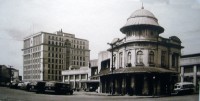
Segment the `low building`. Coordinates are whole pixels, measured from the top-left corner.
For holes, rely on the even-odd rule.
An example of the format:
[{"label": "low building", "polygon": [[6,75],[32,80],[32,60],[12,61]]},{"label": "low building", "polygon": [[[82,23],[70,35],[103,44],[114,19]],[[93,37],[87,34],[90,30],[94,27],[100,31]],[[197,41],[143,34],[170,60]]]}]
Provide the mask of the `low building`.
[{"label": "low building", "polygon": [[72,88],[76,90],[95,90],[97,89],[99,85],[99,81],[98,78],[89,78],[92,76],[97,74],[98,72],[97,60],[91,60],[89,64],[89,66],[81,67],[79,68],[71,67],[70,70],[66,70],[62,71],[63,81],[64,82],[71,84]]},{"label": "low building", "polygon": [[19,76],[19,70],[15,69],[16,68],[11,68],[11,81],[14,82],[19,82],[20,81]]},{"label": "low building", "polygon": [[9,82],[10,82],[10,71],[9,71],[7,66],[3,65],[0,65],[0,85],[3,85]]},{"label": "low building", "polygon": [[4,85],[5,84],[11,82],[19,82],[20,81],[19,78],[19,70],[18,70],[14,68],[8,67],[4,65],[0,65],[0,84]]},{"label": "low building", "polygon": [[86,84],[84,82],[88,80],[88,72],[89,68],[88,70],[89,67],[82,67],[78,69],[68,70],[66,70],[62,71],[63,81],[63,82],[67,82],[67,83],[71,84],[72,88],[75,89],[84,89],[86,88]]},{"label": "low building", "polygon": [[182,55],[180,61],[181,72],[180,76],[181,78],[181,82],[193,82],[196,88],[195,90],[198,91],[198,83],[200,80],[200,53],[195,53],[197,54],[192,54]]}]

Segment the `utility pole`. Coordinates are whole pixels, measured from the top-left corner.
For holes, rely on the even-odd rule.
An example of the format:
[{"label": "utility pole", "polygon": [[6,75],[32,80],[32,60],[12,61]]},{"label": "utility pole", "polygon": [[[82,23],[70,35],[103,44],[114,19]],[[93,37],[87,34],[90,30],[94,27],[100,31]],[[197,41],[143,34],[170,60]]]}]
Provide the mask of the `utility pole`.
[{"label": "utility pole", "polygon": [[111,43],[106,43],[109,44],[111,47],[111,52],[112,56],[110,57],[112,57],[111,66],[111,74],[112,72],[111,77],[112,82],[111,93],[113,96],[114,92],[114,82],[113,69],[114,71],[113,62],[113,45],[115,44]]},{"label": "utility pole", "polygon": [[11,72],[12,67],[11,69],[12,66],[8,66],[10,67],[9,70],[10,80],[10,84],[12,80],[12,70]]}]

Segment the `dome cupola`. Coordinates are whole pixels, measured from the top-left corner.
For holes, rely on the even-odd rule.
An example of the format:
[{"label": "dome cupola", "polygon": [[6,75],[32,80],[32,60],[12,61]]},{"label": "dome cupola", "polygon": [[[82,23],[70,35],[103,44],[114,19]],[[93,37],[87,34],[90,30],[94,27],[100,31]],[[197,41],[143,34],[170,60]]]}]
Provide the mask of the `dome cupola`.
[{"label": "dome cupola", "polygon": [[128,31],[140,28],[150,28],[158,31],[158,33],[160,33],[164,32],[164,28],[159,25],[158,22],[157,18],[154,15],[154,14],[147,10],[146,10],[142,7],[141,9],[137,10],[131,14],[132,15],[128,18],[126,23],[120,30],[122,33],[126,33]]}]

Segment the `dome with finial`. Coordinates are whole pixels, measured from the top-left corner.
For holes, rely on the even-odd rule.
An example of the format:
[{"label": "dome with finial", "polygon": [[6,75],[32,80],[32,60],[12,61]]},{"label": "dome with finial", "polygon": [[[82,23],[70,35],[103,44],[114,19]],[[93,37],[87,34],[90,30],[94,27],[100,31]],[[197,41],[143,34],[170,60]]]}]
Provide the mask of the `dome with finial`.
[{"label": "dome with finial", "polygon": [[164,32],[164,28],[159,25],[158,22],[157,18],[154,15],[154,14],[147,10],[142,6],[142,8],[138,10],[137,10],[131,14],[131,15],[127,20],[126,24],[119,30],[124,33],[129,30],[134,28],[145,27],[150,27],[156,29],[154,30],[158,30],[159,34],[160,33]]}]

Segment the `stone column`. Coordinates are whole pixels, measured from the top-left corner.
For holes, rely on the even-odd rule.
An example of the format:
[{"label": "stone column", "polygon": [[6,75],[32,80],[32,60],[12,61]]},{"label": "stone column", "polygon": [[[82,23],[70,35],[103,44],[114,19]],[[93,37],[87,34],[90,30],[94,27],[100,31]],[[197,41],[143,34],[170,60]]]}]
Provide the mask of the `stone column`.
[{"label": "stone column", "polygon": [[195,64],[193,67],[193,82],[195,87],[195,91],[196,93],[196,88],[197,84],[196,86],[197,82],[197,66]]},{"label": "stone column", "polygon": [[126,87],[125,82],[125,77],[123,75],[122,82],[122,95],[126,94],[125,93],[125,85]]},{"label": "stone column", "polygon": [[118,69],[119,67],[119,52],[116,52],[116,56],[115,65],[115,69]]},{"label": "stone column", "polygon": [[161,82],[159,77],[157,80],[156,86],[157,86],[156,90],[157,90],[156,94],[157,92],[157,96],[159,96],[161,91],[160,90]]},{"label": "stone column", "polygon": [[69,84],[70,84],[70,75],[67,75],[67,79]]},{"label": "stone column", "polygon": [[75,83],[76,83],[75,76],[76,75],[73,75],[74,79],[73,80],[74,84],[73,87],[76,88]]},{"label": "stone column", "polygon": [[118,94],[118,82],[116,78],[115,81],[115,92],[113,93]]},{"label": "stone column", "polygon": [[184,82],[184,67],[181,67],[181,72],[180,76],[181,78],[181,82]]},{"label": "stone column", "polygon": [[81,81],[81,74],[79,74],[79,80],[78,78],[79,83],[79,87],[81,90],[82,86],[82,85],[80,81]]},{"label": "stone column", "polygon": [[169,57],[169,59],[168,63],[169,61],[168,65],[170,66],[167,67],[172,68],[172,53],[170,51],[169,55],[168,59]]},{"label": "stone column", "polygon": [[65,76],[63,76],[63,80],[61,81],[65,82]]},{"label": "stone column", "polygon": [[144,82],[142,94],[144,95],[148,95],[148,91],[149,93],[148,88],[147,76],[144,76],[144,80],[143,78]]},{"label": "stone column", "polygon": [[98,93],[102,93],[102,88],[103,90],[102,85],[102,79],[103,78],[99,77],[100,83],[99,81],[99,86]]},{"label": "stone column", "polygon": [[125,68],[127,64],[127,57],[128,59],[127,54],[126,47],[123,52],[123,61],[122,59],[123,66],[121,67]]},{"label": "stone column", "polygon": [[135,76],[131,76],[131,90],[132,94],[135,94]]}]

